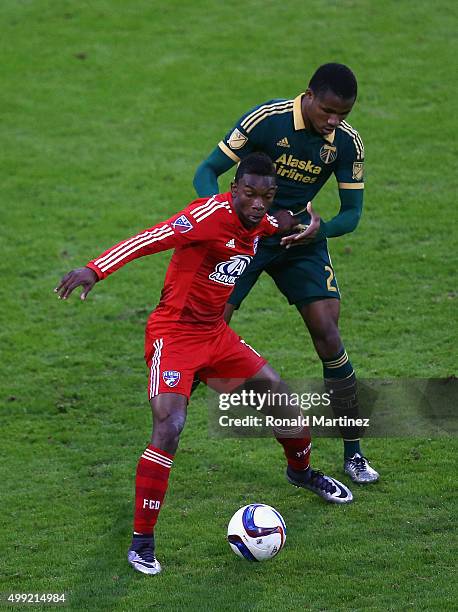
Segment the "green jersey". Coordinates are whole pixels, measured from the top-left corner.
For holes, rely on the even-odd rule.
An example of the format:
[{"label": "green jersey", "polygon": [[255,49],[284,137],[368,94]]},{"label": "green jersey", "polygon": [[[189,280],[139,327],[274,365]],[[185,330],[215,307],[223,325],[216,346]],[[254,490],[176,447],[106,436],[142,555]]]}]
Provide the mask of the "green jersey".
[{"label": "green jersey", "polygon": [[301,222],[307,223],[310,217],[304,210],[307,202],[312,200],[331,175],[335,175],[340,190],[363,190],[364,146],[358,133],[345,120],[329,135],[323,136],[306,128],[301,110],[302,94],[291,100],[272,100],[256,107],[244,115],[218,145],[221,151],[234,162],[238,162],[250,153],[257,151],[262,151],[269,155],[276,165],[278,189],[272,212],[281,208],[291,209]]}]

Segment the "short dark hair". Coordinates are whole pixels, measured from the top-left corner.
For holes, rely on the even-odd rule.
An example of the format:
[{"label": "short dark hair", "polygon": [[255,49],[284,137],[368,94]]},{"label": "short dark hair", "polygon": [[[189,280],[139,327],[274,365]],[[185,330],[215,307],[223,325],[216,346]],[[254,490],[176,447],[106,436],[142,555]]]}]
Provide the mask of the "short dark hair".
[{"label": "short dark hair", "polygon": [[353,72],[345,65],[337,63],[327,63],[319,67],[314,74],[311,79],[308,86],[316,95],[322,94],[329,90],[343,99],[347,100],[352,98],[356,98],[357,94],[357,81]]},{"label": "short dark hair", "polygon": [[237,182],[246,174],[252,174],[262,176],[270,176],[275,177],[276,175],[275,165],[273,164],[272,160],[267,154],[260,152],[256,152],[250,154],[240,162],[237,168],[234,181]]}]

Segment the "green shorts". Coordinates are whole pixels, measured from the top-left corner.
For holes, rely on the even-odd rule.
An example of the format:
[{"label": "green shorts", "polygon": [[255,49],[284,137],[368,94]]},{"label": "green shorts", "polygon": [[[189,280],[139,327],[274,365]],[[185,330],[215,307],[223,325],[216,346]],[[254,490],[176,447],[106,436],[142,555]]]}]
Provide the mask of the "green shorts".
[{"label": "green shorts", "polygon": [[340,299],[340,294],[325,239],[307,246],[296,246],[289,249],[275,245],[264,245],[260,243],[257,253],[245,272],[238,280],[228,302],[238,308],[256,282],[263,271],[267,272],[272,278],[279,289],[286,297],[290,305],[294,305],[299,309],[304,305],[321,299],[332,298]]}]

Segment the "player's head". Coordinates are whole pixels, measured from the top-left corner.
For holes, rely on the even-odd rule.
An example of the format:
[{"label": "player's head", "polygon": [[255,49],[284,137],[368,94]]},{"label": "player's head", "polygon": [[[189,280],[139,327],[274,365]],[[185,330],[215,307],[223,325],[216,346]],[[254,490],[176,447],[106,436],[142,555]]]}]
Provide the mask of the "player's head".
[{"label": "player's head", "polygon": [[319,67],[310,80],[308,87],[302,100],[302,112],[305,119],[315,131],[324,136],[330,134],[351,111],[357,96],[357,81],[353,72],[346,65],[335,63],[328,63]]},{"label": "player's head", "polygon": [[234,207],[243,225],[248,228],[256,226],[272,205],[275,194],[277,189],[276,184],[276,175],[275,166],[269,156],[263,153],[252,153],[242,160],[239,165],[236,172],[235,178],[231,185],[231,189]]},{"label": "player's head", "polygon": [[345,100],[356,99],[357,95],[357,81],[353,72],[345,65],[337,63],[327,63],[318,68],[310,80],[308,87],[317,95],[322,95],[329,91],[333,93],[337,96]]}]

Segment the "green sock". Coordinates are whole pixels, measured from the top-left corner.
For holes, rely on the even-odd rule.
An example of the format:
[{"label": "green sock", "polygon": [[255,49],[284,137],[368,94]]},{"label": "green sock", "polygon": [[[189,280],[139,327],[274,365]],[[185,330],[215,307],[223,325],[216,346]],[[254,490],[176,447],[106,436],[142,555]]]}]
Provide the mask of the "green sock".
[{"label": "green sock", "polygon": [[[326,388],[331,394],[331,406],[335,415],[339,417],[344,416],[351,418],[358,418],[358,406],[356,380],[352,365],[343,346],[340,351],[331,359],[322,360],[323,364],[323,374]],[[344,447],[344,457],[349,458],[360,452],[359,427],[346,426],[339,427],[343,439]]]},{"label": "green sock", "polygon": [[354,457],[355,453],[359,453],[361,454],[360,444],[360,440],[356,440],[344,440],[344,457],[347,458]]}]

